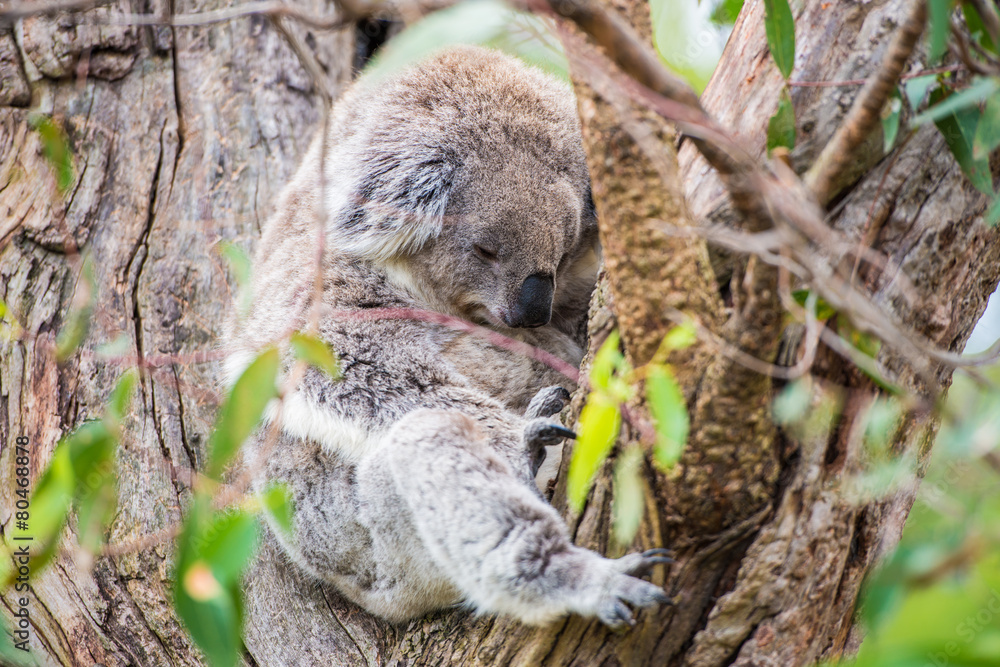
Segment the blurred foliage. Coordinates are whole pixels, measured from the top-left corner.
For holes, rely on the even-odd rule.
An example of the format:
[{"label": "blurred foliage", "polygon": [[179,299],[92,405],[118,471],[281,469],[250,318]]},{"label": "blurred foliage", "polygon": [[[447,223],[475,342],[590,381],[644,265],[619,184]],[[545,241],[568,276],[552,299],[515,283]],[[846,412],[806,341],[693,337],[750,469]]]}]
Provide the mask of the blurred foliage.
[{"label": "blurred foliage", "polygon": [[[856,660],[840,663],[857,667],[987,666],[1000,664],[1000,463],[1000,390],[982,387],[958,373],[948,398],[945,415],[928,468],[897,550],[867,579],[859,618],[867,634]],[[866,435],[878,443],[891,441],[895,418],[885,412],[889,404],[882,401],[870,416]],[[1000,386],[1000,365],[989,370],[986,375]],[[881,466],[891,465],[891,457],[884,457]],[[884,482],[877,486],[883,492],[888,491]]]},{"label": "blurred foliage", "polygon": [[[595,476],[611,454],[620,432],[624,409],[636,398],[636,385],[642,382],[654,432],[652,447],[652,460],[662,469],[669,469],[678,462],[684,450],[689,430],[689,418],[686,402],[671,368],[665,361],[671,352],[689,347],[696,341],[694,325],[687,323],[672,328],[664,337],[652,361],[640,369],[632,369],[621,350],[621,340],[617,330],[610,335],[595,355],[589,377],[591,390],[578,420],[578,439],[573,449],[568,472],[567,493],[572,508],[578,512],[582,510]],[[633,444],[618,456],[614,473],[613,534],[618,544],[627,545],[633,540],[644,511],[645,484],[641,474],[643,455],[641,447]]]},{"label": "blurred foliage", "polygon": [[688,0],[649,0],[653,31],[654,44],[663,61],[669,68],[682,77],[699,93],[705,88],[716,66],[731,25],[742,6],[742,0],[722,0],[718,2],[692,2]]},{"label": "blurred foliage", "polygon": [[366,69],[366,75],[380,77],[405,68],[425,57],[448,46],[458,44],[477,44],[497,49],[518,57],[527,62],[564,80],[569,81],[568,65],[558,41],[539,17],[514,10],[499,0],[469,0],[431,14],[407,28],[380,49]]}]

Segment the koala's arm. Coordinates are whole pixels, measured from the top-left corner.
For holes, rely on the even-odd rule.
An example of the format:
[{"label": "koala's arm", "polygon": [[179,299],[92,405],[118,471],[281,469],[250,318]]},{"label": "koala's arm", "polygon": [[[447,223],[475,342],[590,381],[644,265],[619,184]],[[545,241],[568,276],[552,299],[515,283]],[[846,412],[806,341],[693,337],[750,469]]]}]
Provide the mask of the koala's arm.
[{"label": "koala's arm", "polygon": [[463,413],[423,409],[407,416],[388,433],[389,442],[373,464],[387,466],[402,504],[409,509],[416,532],[437,565],[447,573],[468,602],[482,612],[510,614],[527,623],[543,623],[568,613],[595,616],[612,627],[632,622],[627,604],[642,607],[669,601],[661,588],[635,577],[662,560],[658,553],[634,554],[614,561],[573,545],[558,513],[540,498],[503,457],[495,453],[479,425]]}]

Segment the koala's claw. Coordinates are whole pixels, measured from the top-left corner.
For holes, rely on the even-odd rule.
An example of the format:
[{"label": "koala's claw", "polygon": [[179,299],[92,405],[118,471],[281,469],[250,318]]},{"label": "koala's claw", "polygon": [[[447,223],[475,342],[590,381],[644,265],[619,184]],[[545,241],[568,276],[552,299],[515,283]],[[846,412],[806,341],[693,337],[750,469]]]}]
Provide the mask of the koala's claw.
[{"label": "koala's claw", "polygon": [[629,605],[636,608],[652,607],[658,604],[674,605],[674,601],[659,587],[651,583],[626,575],[619,575],[613,587],[613,591],[602,603],[598,608],[597,615],[600,621],[614,630],[620,630],[627,626],[634,626],[635,622]]},{"label": "koala's claw", "polygon": [[576,435],[573,431],[559,424],[541,418],[537,418],[528,423],[525,429],[525,441],[528,446],[532,448],[540,448],[555,445],[565,438],[575,439]]},{"label": "koala's claw", "polygon": [[632,615],[631,611],[624,603],[619,600],[614,601],[598,612],[598,617],[600,621],[613,630],[619,630],[623,629],[627,626],[634,626],[636,622]]},{"label": "koala's claw", "polygon": [[620,571],[626,574],[634,576],[642,576],[649,573],[656,564],[671,564],[677,561],[668,555],[672,553],[669,549],[656,548],[648,550],[642,553],[630,554],[617,560]]},{"label": "koala's claw", "polygon": [[531,400],[525,414],[528,419],[532,419],[542,417],[550,417],[561,412],[565,405],[569,403],[571,397],[569,392],[564,388],[560,386],[552,386],[540,389]]}]

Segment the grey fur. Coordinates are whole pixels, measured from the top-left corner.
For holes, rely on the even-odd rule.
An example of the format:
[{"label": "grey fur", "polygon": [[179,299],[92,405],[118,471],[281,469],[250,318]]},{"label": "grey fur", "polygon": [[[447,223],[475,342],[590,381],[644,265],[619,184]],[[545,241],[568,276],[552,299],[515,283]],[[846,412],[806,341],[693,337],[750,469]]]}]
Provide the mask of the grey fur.
[{"label": "grey fur", "polygon": [[[263,461],[264,435],[248,444],[246,464],[256,471],[255,487],[282,480],[292,489],[296,506],[293,536],[278,537],[286,553],[305,571],[336,586],[346,597],[383,618],[399,622],[457,603],[539,624],[568,613],[590,614],[615,627],[632,621],[626,603],[640,607],[665,601],[660,588],[629,575],[659,561],[638,554],[614,561],[573,545],[558,514],[544,501],[532,480],[545,448],[569,433],[550,420],[567,402],[566,379],[544,365],[443,326],[410,319],[360,319],[371,308],[413,308],[434,310],[479,322],[578,364],[582,355],[580,333],[597,267],[596,227],[572,94],[563,84],[504,55],[465,46],[445,52],[387,81],[359,82],[335,108],[328,140],[326,212],[328,216],[320,334],[341,357],[343,377],[338,383],[312,368],[282,407],[282,430],[275,448]],[[267,225],[256,257],[253,307],[230,337],[228,367],[231,379],[264,346],[305,325],[312,286],[320,142],[316,141]],[[506,327],[526,301],[536,318],[551,306],[551,322],[533,329]],[[550,304],[546,289],[527,289],[529,275],[555,288]]]}]

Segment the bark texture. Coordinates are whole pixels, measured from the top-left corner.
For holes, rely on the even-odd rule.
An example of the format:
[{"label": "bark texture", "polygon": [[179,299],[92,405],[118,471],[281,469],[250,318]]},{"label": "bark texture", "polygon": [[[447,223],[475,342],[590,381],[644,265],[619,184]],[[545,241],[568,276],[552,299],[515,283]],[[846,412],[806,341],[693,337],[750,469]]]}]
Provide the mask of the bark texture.
[{"label": "bark texture", "polygon": [[[120,454],[120,506],[111,541],[130,541],[178,523],[188,496],[190,471],[200,466],[217,402],[215,364],[164,363],[161,356],[211,351],[234,288],[215,246],[223,238],[251,248],[276,194],[315,131],[320,112],[313,84],[279,34],[261,17],[190,29],[110,27],[86,23],[93,11],[74,18],[28,18],[0,36],[0,294],[27,332],[20,341],[0,342],[0,523],[12,521],[13,437],[31,438],[33,476],[44,468],[60,435],[88,416],[97,415],[123,366],[138,359],[151,366],[132,405]],[[811,437],[777,431],[770,421],[771,383],[701,346],[675,360],[692,412],[692,438],[682,464],[667,477],[647,465],[647,515],[633,548],[668,545],[677,549],[679,562],[655,578],[678,598],[678,607],[641,613],[637,627],[620,635],[577,617],[541,628],[449,611],[396,628],[380,622],[299,574],[267,544],[248,577],[247,662],[251,665],[798,665],[837,655],[857,642],[851,623],[862,576],[897,540],[913,498],[913,487],[876,502],[853,502],[838,482],[867,465],[856,423],[876,390],[839,356],[820,354],[817,374],[846,388],[841,426]],[[763,358],[773,357],[780,319],[767,270],[736,268],[735,308],[719,300],[703,243],[656,237],[654,220],[735,222],[721,184],[685,141],[675,159],[671,131],[651,115],[631,111],[580,76],[580,98],[610,274],[596,296],[590,326],[597,344],[616,322],[610,306],[618,303],[629,354],[640,363],[669,325],[661,306],[689,310],[730,341]],[[916,291],[910,300],[875,270],[858,275],[884,309],[943,347],[960,351],[1000,276],[1000,238],[980,221],[986,202],[964,179],[935,129],[924,127],[887,158],[877,136],[865,143],[830,219],[839,230],[884,252],[905,269]],[[202,665],[170,607],[170,546],[159,545],[99,561],[91,572],[66,552],[33,581],[31,604],[34,651],[41,665]],[[831,4],[810,0],[795,6],[798,57],[792,80],[840,80],[868,77],[905,9],[902,0]],[[777,103],[782,80],[766,51],[761,2],[748,2],[702,104],[750,149],[762,155],[767,121]],[[832,135],[857,88],[792,88],[800,135],[791,163],[802,172]],[[77,249],[92,256],[97,288],[95,316],[81,353],[58,365],[51,351],[81,278]],[[51,114],[70,136],[77,176],[62,195],[29,122],[25,105]],[[578,543],[609,552],[611,484],[604,470],[581,516],[569,517]],[[300,33],[325,67],[334,93],[349,79],[353,49],[351,35]],[[926,454],[935,424],[913,421],[897,437],[896,451]],[[914,390],[928,390],[887,348],[883,361]],[[132,5],[125,1],[101,12],[165,11],[164,0]],[[106,359],[97,346],[121,338],[126,358]],[[200,0],[174,3],[176,13],[214,8]],[[659,178],[674,171],[682,176],[660,189]],[[951,373],[939,367],[935,379],[946,386]],[[312,11],[328,11],[326,4],[309,0]]]},{"label": "bark texture", "polygon": [[[29,18],[0,35],[0,96],[6,104],[28,104],[24,96],[7,97],[8,86],[30,85],[31,108],[49,114],[66,131],[73,154],[76,182],[62,195],[24,108],[0,107],[0,295],[27,332],[20,342],[2,342],[0,361],[0,522],[11,525],[14,496],[13,437],[31,438],[33,485],[61,435],[85,418],[99,415],[118,374],[140,359],[152,365],[131,408],[119,456],[120,508],[110,536],[113,543],[134,540],[176,524],[187,501],[191,471],[200,466],[217,405],[215,364],[163,363],[157,357],[213,351],[234,287],[216,247],[224,239],[250,249],[273,200],[309,142],[319,120],[319,101],[310,79],[282,38],[262,16],[195,28],[102,27],[93,23],[114,13],[165,12],[169,6],[155,2],[118,2],[116,6],[73,16]],[[165,544],[114,558],[100,559],[92,573],[65,553],[33,580],[30,607],[34,651],[40,665],[202,665],[173,612],[170,599],[171,549]],[[81,353],[64,364],[56,364],[51,350],[81,279],[78,251],[92,257],[97,288],[92,326]],[[327,67],[334,91],[350,79],[353,38],[347,34],[305,35]],[[112,361],[102,357],[97,346],[120,339],[125,344]],[[176,13],[216,8],[213,2],[174,2]],[[308,2],[310,12],[327,11],[326,3]],[[3,596],[8,619],[12,602]]]}]

